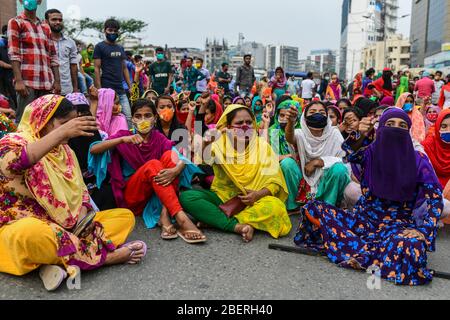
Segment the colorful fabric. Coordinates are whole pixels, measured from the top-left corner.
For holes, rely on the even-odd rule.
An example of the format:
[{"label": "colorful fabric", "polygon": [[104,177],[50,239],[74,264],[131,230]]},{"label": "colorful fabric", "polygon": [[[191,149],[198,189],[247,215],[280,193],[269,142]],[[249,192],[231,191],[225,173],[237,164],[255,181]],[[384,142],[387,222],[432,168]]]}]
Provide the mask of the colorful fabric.
[{"label": "colorful fabric", "polygon": [[6,134],[14,132],[18,129],[17,128],[13,121],[7,117],[7,116],[2,113],[0,113],[0,139],[4,137]]},{"label": "colorful fabric", "polygon": [[297,195],[302,177],[302,173],[298,164],[294,159],[289,157],[285,159],[280,162],[280,166],[284,176],[288,190],[288,198],[285,203],[288,211],[292,211],[298,209],[299,205],[296,200]]},{"label": "colorful fabric", "polygon": [[450,115],[450,110],[447,109],[441,112],[435,124],[435,136],[428,136],[426,140],[422,143],[427,154],[429,158],[438,177],[442,187],[445,188],[450,180],[450,145],[443,142],[439,134],[441,125],[445,118]]},{"label": "colorful fabric", "polygon": [[397,89],[396,94],[395,101],[399,101],[398,100],[404,93],[408,93],[409,91],[409,77],[407,76],[402,76],[400,80],[400,84]]},{"label": "colorful fabric", "polygon": [[51,32],[48,24],[42,23],[38,18],[36,22],[30,21],[23,12],[22,14],[10,20],[8,26],[8,53],[11,61],[17,61],[21,63],[21,73],[25,86],[38,90],[44,90],[49,91],[53,88],[54,77],[51,67],[59,67],[58,57],[54,43],[51,39]]},{"label": "colorful fabric", "polygon": [[297,107],[299,114],[299,118],[296,124],[295,128],[300,128],[300,116],[302,112],[302,106],[297,102],[292,100],[288,100],[281,103],[278,107],[275,113],[273,126],[270,127],[269,133],[270,139],[270,143],[273,149],[276,154],[281,156],[290,154],[293,155],[295,154],[295,149],[286,141],[285,131],[282,129],[278,119],[280,110],[286,110],[293,106]]},{"label": "colorful fabric", "polygon": [[330,82],[327,88],[326,92],[326,96],[328,99],[329,100],[334,100],[336,101],[341,99],[342,90],[341,86],[338,81],[336,83]]},{"label": "colorful fabric", "polygon": [[[258,96],[255,96],[252,101],[252,109],[254,116],[255,114],[257,124],[258,126],[261,124],[262,120],[263,112],[263,108],[264,108],[262,99]],[[259,107],[255,106],[258,101],[262,103],[263,104]]]}]

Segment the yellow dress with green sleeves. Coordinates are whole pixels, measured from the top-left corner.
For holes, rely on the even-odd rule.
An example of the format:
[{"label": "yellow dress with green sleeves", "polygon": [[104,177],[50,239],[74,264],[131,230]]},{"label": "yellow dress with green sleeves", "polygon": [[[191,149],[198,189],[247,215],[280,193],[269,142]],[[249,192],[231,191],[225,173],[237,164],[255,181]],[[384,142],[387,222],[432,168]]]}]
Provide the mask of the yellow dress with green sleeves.
[{"label": "yellow dress with green sleeves", "polygon": [[[252,206],[247,208],[235,217],[241,224],[247,224],[259,230],[268,232],[272,237],[277,238],[288,235],[292,228],[292,225],[285,206],[285,202],[288,196],[287,186],[279,164],[278,158],[273,151],[270,145],[262,138],[255,136],[251,139],[247,148],[241,153],[235,150],[227,134],[223,134],[220,139],[213,144],[211,151],[215,176],[211,189],[224,203],[239,195],[246,194],[248,190],[259,191],[265,188],[271,192],[272,196],[268,196],[261,199]],[[243,106],[229,106],[216,127],[220,130],[226,126],[226,115]]]}]

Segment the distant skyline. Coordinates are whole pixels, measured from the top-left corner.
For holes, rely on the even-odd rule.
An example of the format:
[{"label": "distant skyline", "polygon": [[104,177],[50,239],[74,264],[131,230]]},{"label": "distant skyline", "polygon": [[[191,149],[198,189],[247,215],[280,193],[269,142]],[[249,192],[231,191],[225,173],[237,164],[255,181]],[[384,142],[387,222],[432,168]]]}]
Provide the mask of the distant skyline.
[{"label": "distant skyline", "polygon": [[[158,45],[167,45],[171,47],[191,47],[204,48],[206,38],[213,39],[226,39],[230,45],[237,44],[239,32],[242,32],[247,40],[268,44],[296,46],[300,48],[300,57],[304,58],[312,49],[338,49],[340,42],[341,12],[342,0],[287,0],[277,3],[267,0],[250,1],[234,0],[221,1],[213,0],[195,0],[187,2],[180,0],[165,1],[162,5],[156,5],[154,1],[136,0],[109,0],[107,7],[104,0],[93,1],[89,0],[47,0],[48,8],[58,8],[67,16],[74,16],[89,17],[95,19],[104,19],[111,16],[140,19],[150,24],[147,30],[141,35],[143,42]],[[410,28],[410,17],[399,20],[399,32],[409,38]],[[399,0],[399,15],[411,14],[411,0]]]}]

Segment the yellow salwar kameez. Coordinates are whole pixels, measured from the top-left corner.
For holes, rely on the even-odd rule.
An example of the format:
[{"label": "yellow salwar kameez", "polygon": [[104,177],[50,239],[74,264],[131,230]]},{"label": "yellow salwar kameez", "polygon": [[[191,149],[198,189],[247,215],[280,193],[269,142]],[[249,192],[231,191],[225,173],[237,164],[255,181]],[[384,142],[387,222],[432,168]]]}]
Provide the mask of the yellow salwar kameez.
[{"label": "yellow salwar kameez", "polygon": [[56,264],[64,267],[77,266],[82,270],[91,270],[104,265],[107,254],[123,244],[134,227],[134,216],[129,210],[121,209],[106,211],[97,214],[92,232],[81,239],[71,233],[77,223],[79,215],[84,208],[91,210],[90,198],[82,177],[76,157],[71,149],[66,144],[56,147],[34,165],[30,164],[27,153],[27,145],[40,140],[40,132],[50,120],[63,100],[62,96],[50,95],[39,98],[27,107],[17,133],[8,135],[0,140],[0,271],[20,276],[28,273],[45,264]]},{"label": "yellow salwar kameez", "polygon": [[[286,183],[280,167],[278,159],[271,147],[264,139],[254,135],[251,139],[248,146],[244,152],[240,153],[233,148],[227,133],[223,133],[219,140],[213,143],[211,151],[212,156],[209,162],[213,167],[215,175],[211,191],[188,191],[183,193],[180,198],[183,208],[197,219],[207,224],[232,233],[237,222],[249,225],[258,230],[268,232],[272,237],[277,238],[288,235],[292,227],[285,205],[288,195]],[[228,219],[218,206],[238,196],[247,194],[247,190],[258,191],[268,189],[272,196],[268,196],[261,199],[252,206],[248,207],[233,218]],[[226,129],[227,115],[235,110],[245,107],[238,105],[232,105],[227,108],[217,125],[218,130]],[[254,126],[256,129],[256,122],[253,116]]]}]

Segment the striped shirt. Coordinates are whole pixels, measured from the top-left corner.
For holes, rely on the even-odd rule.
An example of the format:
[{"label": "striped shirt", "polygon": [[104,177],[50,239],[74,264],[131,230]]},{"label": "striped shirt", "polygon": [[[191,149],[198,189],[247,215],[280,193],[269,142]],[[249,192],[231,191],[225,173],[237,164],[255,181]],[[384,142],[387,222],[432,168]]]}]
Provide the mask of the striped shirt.
[{"label": "striped shirt", "polygon": [[21,73],[25,85],[36,90],[51,90],[53,85],[54,79],[53,73],[51,68],[59,66],[57,53],[53,42],[50,37],[51,33],[49,25],[43,23],[38,19],[34,22],[30,21],[23,12],[22,14],[10,20],[8,26],[8,32],[9,46],[8,53],[11,61],[17,61],[21,63]]}]

